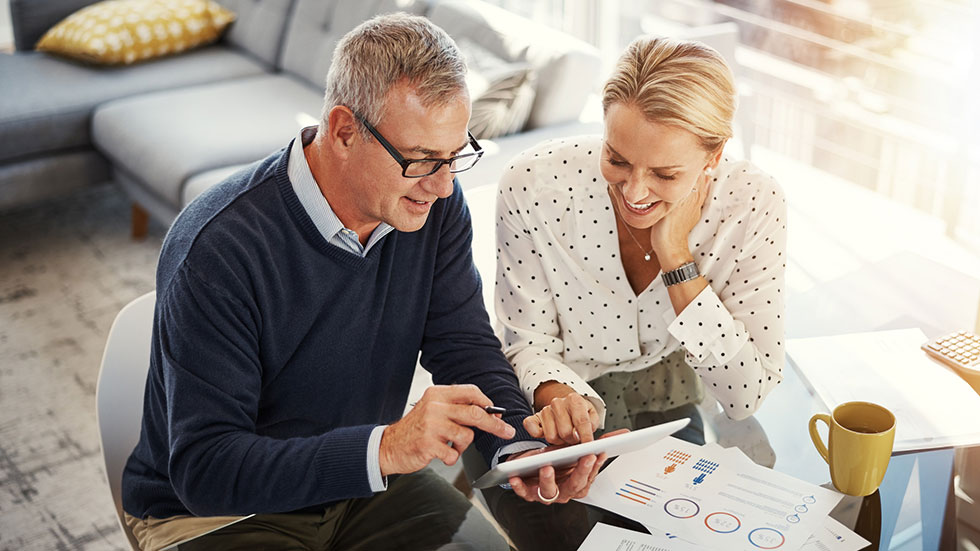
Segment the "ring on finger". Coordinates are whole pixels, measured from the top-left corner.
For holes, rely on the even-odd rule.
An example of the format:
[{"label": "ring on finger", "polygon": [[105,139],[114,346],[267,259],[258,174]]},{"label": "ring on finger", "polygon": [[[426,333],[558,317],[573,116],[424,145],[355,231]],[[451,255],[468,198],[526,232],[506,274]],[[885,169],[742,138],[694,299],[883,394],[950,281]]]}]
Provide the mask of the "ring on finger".
[{"label": "ring on finger", "polygon": [[548,503],[554,502],[558,498],[560,494],[560,489],[556,488],[556,494],[550,498],[546,498],[542,495],[540,485],[537,489],[537,495],[543,502]]}]

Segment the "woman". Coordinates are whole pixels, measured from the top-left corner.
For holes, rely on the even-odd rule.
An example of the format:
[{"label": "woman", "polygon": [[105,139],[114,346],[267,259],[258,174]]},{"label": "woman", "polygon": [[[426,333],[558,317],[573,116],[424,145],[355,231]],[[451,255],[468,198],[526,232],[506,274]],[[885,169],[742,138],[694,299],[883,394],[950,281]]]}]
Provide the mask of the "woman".
[{"label": "woman", "polygon": [[603,90],[605,136],[572,138],[544,143],[518,156],[501,181],[497,207],[498,266],[495,301],[501,342],[536,413],[524,421],[528,431],[553,443],[589,441],[597,429],[637,428],[688,416],[693,422],[678,436],[703,444],[702,425],[695,406],[707,388],[733,420],[750,416],[780,379],[784,356],[783,333],[786,209],[783,193],[773,179],[746,161],[728,161],[721,152],[731,133],[736,95],[731,72],[718,53],[700,43],[641,37],[628,47]]}]

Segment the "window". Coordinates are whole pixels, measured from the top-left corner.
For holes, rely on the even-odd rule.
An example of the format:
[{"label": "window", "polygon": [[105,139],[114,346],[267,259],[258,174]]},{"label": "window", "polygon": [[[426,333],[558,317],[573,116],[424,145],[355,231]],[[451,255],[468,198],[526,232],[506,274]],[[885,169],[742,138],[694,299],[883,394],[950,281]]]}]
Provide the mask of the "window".
[{"label": "window", "polygon": [[964,0],[832,0],[543,0],[539,1],[498,0],[494,3],[599,46],[609,67],[628,42],[642,33],[673,34],[729,21],[737,26],[738,43],[733,58],[740,89],[750,91],[751,117],[737,131],[754,143],[941,218],[947,225],[947,235],[980,252],[980,134],[980,101],[973,99],[980,85],[980,4]]}]

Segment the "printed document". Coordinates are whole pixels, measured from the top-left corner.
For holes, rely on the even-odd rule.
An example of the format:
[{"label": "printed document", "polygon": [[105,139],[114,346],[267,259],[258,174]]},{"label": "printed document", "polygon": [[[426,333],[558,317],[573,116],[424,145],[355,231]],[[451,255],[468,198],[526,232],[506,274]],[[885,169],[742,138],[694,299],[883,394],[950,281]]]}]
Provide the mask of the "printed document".
[{"label": "printed document", "polygon": [[577,550],[580,551],[699,551],[697,547],[689,543],[661,535],[649,535],[601,523],[597,523],[586,539]]},{"label": "printed document", "polygon": [[822,528],[807,541],[800,551],[857,551],[871,545],[871,543],[831,517],[827,517]]},{"label": "printed document", "polygon": [[702,548],[753,551],[764,549],[798,550],[815,534],[819,535],[829,513],[842,498],[841,494],[756,465],[735,448],[726,449],[714,444],[698,446],[669,436],[643,450],[621,456],[602,471],[593,484],[588,496],[581,501],[636,520],[656,533],[678,538]]},{"label": "printed document", "polygon": [[[599,523],[598,522],[577,551],[704,551],[706,550],[669,533],[648,528],[650,535]],[[823,526],[817,534],[812,535],[799,551],[858,551],[869,546],[869,542],[831,517],[827,517]]]}]

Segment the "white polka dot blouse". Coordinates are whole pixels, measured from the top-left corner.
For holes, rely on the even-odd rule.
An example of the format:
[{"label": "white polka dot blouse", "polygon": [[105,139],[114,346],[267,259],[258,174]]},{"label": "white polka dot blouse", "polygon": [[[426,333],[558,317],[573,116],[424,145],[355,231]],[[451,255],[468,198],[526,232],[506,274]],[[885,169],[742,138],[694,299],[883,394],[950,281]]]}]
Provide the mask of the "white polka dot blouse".
[{"label": "white polka dot blouse", "polygon": [[651,367],[679,349],[697,376],[683,378],[690,387],[683,394],[697,396],[706,388],[734,420],[750,416],[780,379],[784,360],[784,287],[787,209],[783,192],[773,179],[748,162],[723,160],[713,173],[712,191],[688,240],[699,271],[710,284],[677,316],[660,276],[638,295],[632,290],[621,263],[614,210],[599,169],[602,141],[598,135],[548,141],[522,153],[509,165],[501,181],[496,209],[497,269],[494,302],[500,340],[530,402],[537,386],[552,379],[566,384],[595,403],[602,419],[606,406],[587,381],[613,371],[637,371]]}]

